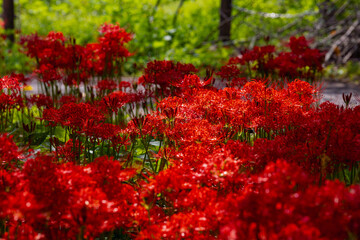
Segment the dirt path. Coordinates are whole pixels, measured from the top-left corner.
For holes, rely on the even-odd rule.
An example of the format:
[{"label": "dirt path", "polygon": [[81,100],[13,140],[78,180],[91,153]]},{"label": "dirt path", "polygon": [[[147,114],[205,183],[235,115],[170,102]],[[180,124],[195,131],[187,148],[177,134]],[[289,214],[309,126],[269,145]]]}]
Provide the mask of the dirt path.
[{"label": "dirt path", "polygon": [[344,102],[342,96],[343,93],[348,94],[352,93],[352,97],[351,99],[350,106],[360,105],[360,86],[353,83],[349,83],[337,81],[328,81],[330,80],[323,82],[322,92],[321,90],[322,97],[321,102],[329,101],[334,103],[338,105],[344,105]]}]

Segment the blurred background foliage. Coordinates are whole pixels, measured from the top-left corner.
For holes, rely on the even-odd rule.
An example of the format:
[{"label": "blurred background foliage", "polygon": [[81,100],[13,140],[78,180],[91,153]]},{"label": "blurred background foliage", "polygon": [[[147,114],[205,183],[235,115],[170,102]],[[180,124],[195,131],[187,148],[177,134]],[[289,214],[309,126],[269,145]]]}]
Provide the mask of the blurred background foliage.
[{"label": "blurred background foliage", "polygon": [[[168,59],[185,62],[190,62],[198,67],[205,66],[219,67],[228,60],[229,56],[238,54],[243,48],[266,44],[269,35],[269,44],[281,44],[281,40],[287,40],[290,35],[297,35],[305,33],[297,31],[311,25],[319,18],[318,7],[321,1],[307,0],[233,0],[231,36],[231,42],[224,44],[218,40],[219,14],[220,0],[15,0],[16,30],[23,35],[31,34],[36,32],[40,35],[45,35],[51,31],[58,31],[63,32],[65,36],[74,37],[78,43],[84,44],[95,41],[98,35],[97,28],[104,23],[118,23],[128,31],[133,33],[134,38],[129,45],[130,50],[136,54],[128,60],[127,67],[129,73],[135,65],[143,66],[149,61],[156,59]],[[15,47],[11,48],[13,63],[3,56],[9,53],[9,49],[4,53],[4,45],[1,41],[2,57],[1,62],[2,74],[7,71],[24,71],[27,66],[18,66],[24,64],[25,59],[14,53]]]}]

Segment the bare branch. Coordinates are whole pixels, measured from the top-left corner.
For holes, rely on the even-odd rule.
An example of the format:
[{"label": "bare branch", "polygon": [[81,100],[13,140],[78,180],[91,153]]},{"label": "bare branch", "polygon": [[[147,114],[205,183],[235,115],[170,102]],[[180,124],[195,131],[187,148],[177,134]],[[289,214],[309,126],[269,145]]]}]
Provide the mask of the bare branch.
[{"label": "bare branch", "polygon": [[355,29],[359,23],[359,21],[357,18],[353,23],[348,29],[344,35],[336,41],[333,44],[328,52],[326,53],[325,58],[325,62],[327,62],[331,57],[337,47],[346,40],[346,39]]}]

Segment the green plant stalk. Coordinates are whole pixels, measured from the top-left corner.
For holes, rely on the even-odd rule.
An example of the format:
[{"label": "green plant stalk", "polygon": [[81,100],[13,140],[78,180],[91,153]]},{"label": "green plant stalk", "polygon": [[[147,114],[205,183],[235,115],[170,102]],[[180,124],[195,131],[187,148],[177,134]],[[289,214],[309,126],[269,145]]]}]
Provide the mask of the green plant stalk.
[{"label": "green plant stalk", "polygon": [[345,171],[344,166],[340,169],[342,169],[342,171],[346,185],[350,185],[349,184],[350,181],[348,176]]},{"label": "green plant stalk", "polygon": [[353,184],[355,183],[356,170],[357,166],[356,168],[356,163],[353,162],[351,167],[350,178],[350,183]]},{"label": "green plant stalk", "polygon": [[101,141],[100,155],[103,156],[104,144],[104,140]]},{"label": "green plant stalk", "polygon": [[78,153],[77,158],[79,166],[81,163],[81,137],[79,133],[78,137],[79,145],[78,149]]},{"label": "green plant stalk", "polygon": [[6,230],[6,220],[5,219],[1,219],[0,222],[1,230],[0,234],[3,236],[5,234]]},{"label": "green plant stalk", "polygon": [[75,154],[76,150],[76,143],[75,145],[76,141],[76,136],[72,138],[73,144],[73,148],[72,150]]},{"label": "green plant stalk", "polygon": [[[50,124],[49,138],[53,137],[52,136],[52,128],[53,128]],[[53,152],[52,151],[52,147],[50,143],[49,145],[49,153]],[[29,140],[30,142],[30,139]]]},{"label": "green plant stalk", "polygon": [[83,161],[85,165],[86,162],[86,153],[88,141],[88,136],[85,136],[84,151],[84,156]]},{"label": "green plant stalk", "polygon": [[96,138],[93,143],[93,147],[92,151],[93,149],[92,156],[92,163],[94,161],[95,157],[95,150],[96,142]]},{"label": "green plant stalk", "polygon": [[6,131],[8,120],[9,112],[9,108],[7,111],[6,109],[5,120],[5,125],[4,123],[5,127],[4,125],[4,131]]},{"label": "green plant stalk", "polygon": [[252,74],[250,66],[250,64],[251,63],[247,62],[247,68],[249,72],[249,76],[251,80],[252,78]]},{"label": "green plant stalk", "polygon": [[50,85],[51,89],[52,99],[54,103],[56,102],[55,95],[54,83],[52,80]]},{"label": "green plant stalk", "polygon": [[111,240],[113,238],[114,230],[110,231],[110,232],[107,239]]},{"label": "green plant stalk", "polygon": [[130,153],[128,157],[128,159],[125,165],[127,166],[125,167],[129,166],[128,164],[131,163],[130,166],[131,167],[132,165],[133,158],[135,149],[136,141],[132,144],[131,148]]},{"label": "green plant stalk", "polygon": [[65,127],[65,133],[64,140],[66,144],[67,138],[67,133],[68,129],[69,128]]},{"label": "green plant stalk", "polygon": [[[158,151],[159,152],[160,152],[162,145],[163,141],[161,139],[160,141]],[[162,161],[159,167],[159,169],[157,173],[158,173],[164,169],[160,168],[162,167]],[[157,164],[158,166],[158,162],[157,160],[155,169],[157,170],[158,168]],[[164,137],[164,143],[166,141],[166,137]]]},{"label": "green plant stalk", "polygon": [[147,156],[150,164],[150,166],[154,174],[156,172],[154,167],[149,153],[148,150],[150,143],[149,139],[147,142],[144,138],[142,141],[142,142],[145,149],[145,154],[143,162],[143,167],[144,167],[146,159]]},{"label": "green plant stalk", "polygon": [[80,229],[80,231],[77,237],[77,240],[83,240],[84,238],[83,239],[84,232],[85,228],[84,230],[85,226],[81,226]]},{"label": "green plant stalk", "polygon": [[[107,155],[110,156],[110,142],[111,141],[107,140],[108,144],[107,142]],[[104,139],[104,141],[105,141],[105,140]]]}]

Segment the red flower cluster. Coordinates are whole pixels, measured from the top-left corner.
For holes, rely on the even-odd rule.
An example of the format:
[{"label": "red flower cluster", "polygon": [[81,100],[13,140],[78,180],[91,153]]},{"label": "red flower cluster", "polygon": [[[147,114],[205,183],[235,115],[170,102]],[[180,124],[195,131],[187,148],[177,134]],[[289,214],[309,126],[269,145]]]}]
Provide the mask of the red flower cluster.
[{"label": "red flower cluster", "polygon": [[[85,90],[90,81],[95,79],[95,81],[109,79],[121,78],[121,67],[123,63],[131,54],[125,46],[133,37],[128,33],[117,25],[109,24],[104,24],[100,29],[100,35],[97,42],[88,44],[84,46],[77,45],[75,39],[66,39],[62,33],[57,33],[51,32],[45,37],[41,37],[36,34],[23,37],[20,42],[25,48],[25,54],[37,60],[38,66],[35,72],[39,75],[40,81],[44,83],[45,90],[52,96],[53,100],[58,100],[57,95],[57,91],[54,91],[54,85],[60,89],[62,84],[72,89],[72,92],[76,92],[76,88],[81,84],[85,84]],[[51,89],[48,88],[51,84]]]},{"label": "red flower cluster", "polygon": [[2,134],[0,137],[0,143],[1,141],[0,150],[0,171],[7,170],[12,170],[16,168],[16,167],[20,165],[21,161],[24,157],[22,152],[21,152],[13,141],[11,136],[6,135],[8,134]]},{"label": "red flower cluster", "polygon": [[174,63],[173,61],[160,61],[154,60],[156,61],[149,62],[144,71],[146,73],[139,78],[138,83],[147,86],[155,86],[157,91],[162,92],[155,95],[161,95],[162,97],[169,96],[169,94],[173,93],[171,90],[171,86],[175,86],[182,83],[179,82],[186,76],[197,72],[198,70],[191,64]]},{"label": "red flower cluster", "polygon": [[[295,79],[286,84],[274,84],[261,80],[248,80],[256,75],[245,75],[241,65],[265,77],[275,74],[282,77],[302,76],[312,79],[314,71],[321,71],[322,56],[318,51],[310,48],[305,38],[291,38],[289,45],[291,52],[276,54],[274,46],[257,47],[232,60],[217,74],[230,83],[225,89],[214,88],[212,74],[201,80],[194,65],[163,61],[150,62],[136,84],[116,81],[123,61],[131,55],[125,47],[132,37],[118,26],[109,24],[101,27],[99,41],[82,47],[71,40],[70,45],[61,33],[50,33],[45,39],[34,35],[24,40],[28,55],[36,58],[44,92],[36,95],[26,96],[20,90],[26,79],[20,75],[13,75],[2,78],[0,82],[1,132],[11,132],[15,136],[0,134],[0,237],[6,239],[262,239],[335,239],[358,238],[360,234],[360,189],[359,185],[360,133],[360,107],[349,108],[350,95],[343,97],[347,107],[340,107],[328,102],[316,106],[317,89],[307,82]],[[58,80],[65,84],[63,89]]]},{"label": "red flower cluster", "polygon": [[136,171],[132,169],[123,169],[119,162],[105,157],[97,159],[85,167],[76,166],[72,164],[56,164],[51,157],[38,157],[27,161],[22,170],[12,173],[1,170],[0,185],[0,217],[7,220],[6,227],[8,231],[3,237],[10,239],[30,239],[49,239],[53,238],[74,239],[81,237],[93,239],[102,233],[113,231],[117,228],[122,229],[131,235],[136,234],[140,225],[147,224],[147,211],[141,204],[139,192],[136,187],[129,181],[136,175]]},{"label": "red flower cluster", "polygon": [[153,224],[140,233],[140,239],[175,239],[179,238],[188,239],[345,239],[351,231],[356,237],[359,233],[359,216],[360,210],[358,197],[360,193],[359,185],[347,189],[344,184],[337,181],[328,181],[322,186],[311,185],[314,179],[309,175],[303,172],[298,166],[279,160],[268,165],[264,171],[258,174],[250,176],[239,174],[239,162],[225,152],[216,152],[197,168],[174,167],[164,171],[156,177],[150,187],[151,191],[147,193],[157,197],[158,205],[150,204],[155,208],[162,206],[167,216],[159,215],[159,219],[154,219]]},{"label": "red flower cluster", "polygon": [[[276,79],[281,78],[290,81],[297,78],[306,79],[312,82],[317,79],[317,74],[321,72],[323,68],[324,54],[317,49],[313,49],[309,47],[309,43],[303,35],[299,37],[291,37],[289,43],[287,44],[290,48],[291,52],[281,52],[276,55],[275,52],[275,47],[271,45],[260,47],[256,46],[251,50],[245,50],[240,57],[231,58],[228,63],[216,74],[230,82],[232,80],[237,82],[240,77],[255,77]],[[245,68],[240,69],[237,65],[245,65]],[[247,72],[245,75],[241,72]],[[234,83],[232,84],[236,86],[238,84]]]},{"label": "red flower cluster", "polygon": [[21,90],[23,86],[20,84],[26,84],[27,79],[21,74],[11,74],[10,76],[6,76],[0,79],[0,132],[5,132],[8,126],[12,121],[13,115],[13,110],[17,109],[18,110],[24,106],[24,102],[22,97]]}]

